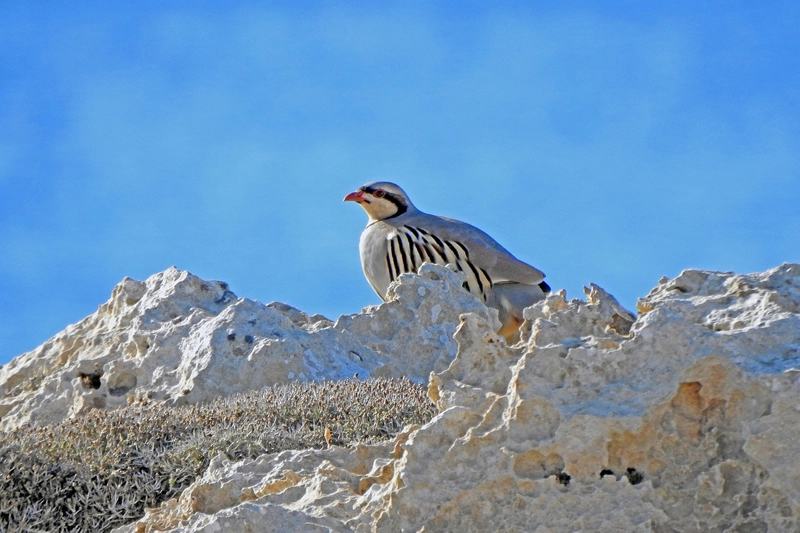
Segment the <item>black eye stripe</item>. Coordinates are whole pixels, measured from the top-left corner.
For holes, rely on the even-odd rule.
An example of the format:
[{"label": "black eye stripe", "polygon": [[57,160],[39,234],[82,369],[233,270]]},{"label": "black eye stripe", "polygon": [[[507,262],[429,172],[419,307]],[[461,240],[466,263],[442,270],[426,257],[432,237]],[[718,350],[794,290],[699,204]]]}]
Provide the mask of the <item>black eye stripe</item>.
[{"label": "black eye stripe", "polygon": [[[408,206],[402,198],[386,190],[375,187],[362,187],[361,190],[365,193],[371,194],[377,198],[381,198],[394,204],[397,208],[397,212],[383,220],[397,217],[407,212]],[[384,192],[384,196],[375,195],[374,193],[380,190]]]}]

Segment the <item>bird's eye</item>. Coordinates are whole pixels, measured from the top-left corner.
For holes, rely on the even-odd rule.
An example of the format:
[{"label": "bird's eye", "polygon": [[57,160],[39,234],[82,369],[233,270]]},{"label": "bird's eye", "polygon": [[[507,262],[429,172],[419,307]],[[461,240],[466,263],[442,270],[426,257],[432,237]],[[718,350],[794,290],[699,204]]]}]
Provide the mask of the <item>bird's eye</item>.
[{"label": "bird's eye", "polygon": [[384,197],[386,193],[385,191],[381,189],[378,189],[373,192],[373,196],[377,198],[382,198]]}]

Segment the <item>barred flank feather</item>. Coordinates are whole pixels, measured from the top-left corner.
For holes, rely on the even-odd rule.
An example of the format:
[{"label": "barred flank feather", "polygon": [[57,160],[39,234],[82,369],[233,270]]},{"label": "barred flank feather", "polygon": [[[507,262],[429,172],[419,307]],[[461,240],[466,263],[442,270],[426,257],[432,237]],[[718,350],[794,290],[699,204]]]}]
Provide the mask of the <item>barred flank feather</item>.
[{"label": "barred flank feather", "polygon": [[461,242],[443,240],[421,229],[405,225],[390,235],[386,257],[386,265],[390,281],[395,281],[402,273],[416,273],[417,269],[425,262],[442,265],[452,264],[460,271],[465,273],[467,277],[463,287],[471,293],[486,302],[493,283],[487,272],[470,261],[468,249]]}]

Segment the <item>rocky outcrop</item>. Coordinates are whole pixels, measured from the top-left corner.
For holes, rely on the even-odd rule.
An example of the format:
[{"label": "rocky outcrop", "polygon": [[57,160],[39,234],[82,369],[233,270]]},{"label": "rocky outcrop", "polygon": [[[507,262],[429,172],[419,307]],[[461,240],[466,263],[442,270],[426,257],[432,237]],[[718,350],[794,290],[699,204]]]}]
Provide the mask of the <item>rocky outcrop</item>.
[{"label": "rocky outcrop", "polygon": [[[497,316],[461,289],[459,276],[441,267],[425,266],[421,276],[405,276],[395,288],[393,302],[339,320],[335,325],[275,306],[271,309],[293,333],[296,353],[325,360],[331,367],[299,366],[279,374],[285,380],[290,371],[312,380],[323,374],[406,372],[421,380],[429,369],[428,389],[440,412],[428,425],[407,427],[395,440],[380,445],[283,452],[234,463],[219,456],[190,488],[136,522],[117,531],[468,531],[800,531],[800,356],[800,265],[786,265],[758,274],[746,275],[688,270],[673,280],[665,279],[638,303],[639,313],[635,318],[598,286],[588,288],[586,300],[568,300],[559,292],[526,310],[520,343],[510,348],[497,334]],[[203,335],[148,335],[148,345],[174,346],[174,383],[165,381],[166,372],[143,370],[135,385],[177,401],[201,391],[222,395],[234,380],[212,370],[232,328],[213,330],[208,321]],[[155,330],[164,332],[177,317],[197,314],[226,325],[219,317],[234,302],[182,309],[176,315],[160,314]],[[36,405],[38,388],[18,393],[19,402],[8,414],[19,424]],[[74,329],[99,331],[100,316],[122,316],[102,309]],[[103,343],[134,329],[107,321]],[[341,343],[315,353],[312,336],[325,334]],[[271,349],[263,347],[259,358],[225,352],[231,361],[268,360]],[[362,359],[358,368],[345,366],[339,358],[353,348]],[[94,377],[68,379],[74,399]],[[81,372],[73,355],[57,372]],[[253,334],[253,346],[270,338],[263,330]],[[128,324],[139,324],[148,306],[142,306]],[[154,277],[146,282],[143,294],[156,294]],[[198,363],[185,364],[183,359],[208,352]],[[179,387],[190,381],[195,388],[185,396]],[[122,360],[137,362],[136,355],[122,352]],[[103,374],[98,390],[110,393]],[[110,373],[115,359],[108,359],[102,368]],[[206,384],[212,376],[227,384]],[[218,288],[215,302],[223,299],[224,289]]]},{"label": "rocky outcrop", "polygon": [[432,373],[429,390],[442,412],[428,425],[410,428],[394,441],[382,446],[281,453],[235,464],[219,458],[184,495],[163,505],[126,531],[240,531],[270,527],[308,531],[490,531],[791,531],[800,528],[800,469],[795,460],[800,450],[795,436],[800,423],[800,265],[785,265],[765,273],[745,276],[688,270],[673,280],[665,280],[639,303],[640,314],[635,323],[613,298],[596,286],[587,291],[587,301],[567,300],[559,293],[527,310],[522,342],[510,349],[496,336],[493,315],[466,313],[455,337],[460,349],[448,369]]},{"label": "rocky outcrop", "polygon": [[282,303],[264,304],[234,295],[224,282],[206,281],[172,267],[141,282],[127,278],[115,287],[110,298],[96,313],[69,327],[33,351],[21,355],[0,369],[0,430],[8,430],[28,422],[50,424],[95,408],[110,409],[140,401],[167,401],[176,404],[194,403],[279,383],[333,379],[406,376],[415,381],[426,381],[431,370],[444,370],[458,349],[453,337],[461,312],[473,312],[485,315],[490,312],[479,301],[461,289],[458,274],[431,265],[423,267],[421,276],[412,276],[392,290],[393,302],[365,309],[364,313],[340,317],[336,324],[319,315],[311,316]]}]

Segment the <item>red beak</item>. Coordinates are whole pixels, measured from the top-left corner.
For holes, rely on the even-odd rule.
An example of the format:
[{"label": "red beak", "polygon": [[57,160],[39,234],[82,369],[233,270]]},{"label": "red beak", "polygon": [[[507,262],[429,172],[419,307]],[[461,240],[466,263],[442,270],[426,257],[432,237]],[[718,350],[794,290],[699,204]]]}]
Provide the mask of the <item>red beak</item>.
[{"label": "red beak", "polygon": [[367,201],[363,196],[364,192],[359,190],[348,194],[343,201],[353,201],[359,203],[363,203]]}]

